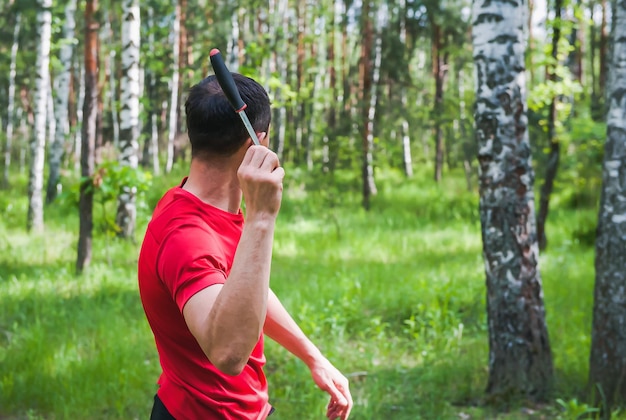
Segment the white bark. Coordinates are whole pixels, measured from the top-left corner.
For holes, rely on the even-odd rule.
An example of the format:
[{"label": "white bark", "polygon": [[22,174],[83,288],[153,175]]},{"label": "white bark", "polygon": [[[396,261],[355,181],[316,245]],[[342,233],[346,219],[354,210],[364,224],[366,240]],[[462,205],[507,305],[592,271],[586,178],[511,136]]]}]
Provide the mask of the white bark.
[{"label": "white bark", "polygon": [[167,149],[166,173],[171,172],[174,161],[174,144],[177,132],[178,114],[178,94],[180,63],[179,65],[180,35],[180,7],[177,0],[173,0],[175,4],[175,14],[172,29],[172,75],[170,89],[171,92],[169,108],[169,123]]},{"label": "white bark", "polygon": [[[139,0],[123,0],[122,45],[121,59],[122,63],[120,129],[120,146],[119,165],[134,168],[138,168],[138,153],[139,147],[138,140],[140,132],[139,110],[140,80],[139,62],[140,56],[140,17]],[[134,233],[136,217],[136,205],[135,200],[136,186],[124,186],[118,198],[117,224],[120,229],[120,236],[130,238]]]},{"label": "white bark", "polygon": [[[411,147],[410,127],[407,118],[402,114],[401,121],[401,129],[403,157],[403,163],[405,175],[409,178],[413,177],[413,167]],[[404,90],[401,93],[401,98],[402,106],[403,110],[406,109],[407,103],[407,96]]]},{"label": "white bark", "polygon": [[327,48],[327,33],[323,18],[318,17],[315,21],[314,28],[317,41],[317,60],[316,64],[317,68],[313,81],[313,88],[311,92],[311,96],[310,114],[308,121],[305,159],[308,171],[312,171],[314,166],[313,157],[313,153],[314,139],[318,137],[315,131],[317,126],[319,125],[323,110],[320,104],[323,101],[319,97],[329,90],[327,84],[328,76],[326,72],[327,55],[325,52]]},{"label": "white bark", "polygon": [[236,6],[234,6],[234,10],[231,14],[231,33],[227,45],[227,57],[226,57],[228,69],[232,72],[238,72],[239,66],[239,59],[240,55],[239,46],[240,31],[239,24],[239,19],[245,12],[245,8]]},{"label": "white bark", "polygon": [[[270,6],[272,21],[272,25],[277,31],[280,25],[282,35],[276,42],[273,58],[274,63],[274,69],[278,74],[279,79],[281,83],[288,83],[287,74],[287,59],[279,55],[277,51],[287,51],[288,47],[285,38],[289,28],[288,11],[288,0],[273,0]],[[277,87],[274,92],[274,100],[280,104],[274,109],[273,122],[275,137],[274,148],[279,158],[282,159],[284,155],[284,151],[286,135],[287,111],[286,106],[286,98],[281,87]]]},{"label": "white bark", "polygon": [[75,170],[80,171],[80,164],[82,144],[83,109],[85,98],[85,70],[84,65],[81,60],[77,60],[77,64],[79,68],[78,75],[78,97],[76,107],[76,113],[77,129],[75,130],[74,147],[74,154]]},{"label": "white bark", "polygon": [[62,44],[59,50],[59,60],[61,67],[59,74],[55,77],[53,87],[55,101],[54,110],[54,118],[56,122],[53,141],[49,149],[49,155],[48,159],[49,167],[49,174],[46,200],[51,203],[56,196],[58,189],[62,159],[66,148],[66,144],[70,129],[69,122],[69,101],[71,77],[71,68],[75,31],[75,16],[77,0],[71,0],[66,4]]},{"label": "white bark", "polygon": [[[409,123],[405,115],[404,110],[407,109],[407,97],[406,90],[401,86],[401,101],[402,105],[401,118],[401,140],[403,155],[403,166],[405,174],[410,179],[413,175],[413,169],[411,147],[411,140]],[[399,40],[401,44],[406,47],[407,39],[406,16],[406,9],[407,7],[406,0],[400,0],[399,4],[400,14],[400,25]]]},{"label": "white bark", "polygon": [[536,233],[534,205],[534,178],[527,124],[526,86],[524,57],[526,45],[524,30],[528,5],[525,0],[507,1],[482,1],[476,0],[473,9],[473,58],[475,67],[476,93],[475,120],[480,172],[480,212],[487,291],[487,307],[489,338],[489,378],[487,392],[494,401],[505,401],[518,397],[545,400],[552,384],[553,370],[551,353],[545,317],[541,279],[538,264],[539,254]]},{"label": "white bark", "polygon": [[590,383],[597,389],[601,389],[606,396],[607,412],[614,403],[623,405],[626,400],[626,384],[623,379],[626,371],[626,304],[626,273],[624,269],[624,255],[626,251],[626,192],[624,184],[626,169],[626,1],[615,2],[613,30],[613,49],[607,88],[608,102],[607,127],[607,138],[604,155],[602,189],[597,228],[595,265],[596,269],[590,366]]},{"label": "white bark", "polygon": [[11,60],[9,74],[8,101],[7,114],[6,139],[4,154],[3,186],[8,188],[9,182],[9,171],[11,163],[11,158],[14,122],[15,100],[15,87],[17,54],[19,46],[19,35],[21,24],[21,13],[17,13],[14,29],[13,40],[11,51]]},{"label": "white bark", "polygon": [[51,25],[52,17],[50,9],[52,5],[52,0],[39,0],[38,5],[39,9],[37,13],[37,24],[39,39],[37,49],[37,60],[35,72],[34,126],[31,162],[29,178],[29,205],[27,217],[27,230],[42,231],[44,227],[43,200],[44,167],[46,134],[46,119],[49,83],[49,72],[51,32]]},{"label": "white bark", "polygon": [[[150,143],[148,148],[151,159],[153,175],[156,176],[160,175],[159,148],[158,111],[157,113],[156,98],[156,73],[152,70],[148,70],[148,74],[146,78],[149,82],[149,94],[148,96],[150,100],[149,112],[150,118],[150,139],[148,140]],[[148,39],[150,53],[154,56],[155,42],[154,31],[150,31]],[[150,7],[148,10],[149,27],[154,28],[154,10]]]}]

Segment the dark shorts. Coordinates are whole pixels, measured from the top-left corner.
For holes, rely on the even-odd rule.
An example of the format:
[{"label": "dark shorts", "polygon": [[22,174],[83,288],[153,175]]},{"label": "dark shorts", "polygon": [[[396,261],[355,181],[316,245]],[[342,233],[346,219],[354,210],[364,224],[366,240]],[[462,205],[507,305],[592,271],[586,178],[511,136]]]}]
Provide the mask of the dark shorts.
[{"label": "dark shorts", "polygon": [[[155,395],[154,399],[154,403],[150,417],[150,420],[176,420],[169,412],[158,396],[159,395]],[[270,412],[268,416],[274,412],[274,407],[272,407]]]},{"label": "dark shorts", "polygon": [[175,418],[171,415],[158,396],[159,395],[155,395],[154,399],[154,403],[150,417],[150,420],[175,420]]}]

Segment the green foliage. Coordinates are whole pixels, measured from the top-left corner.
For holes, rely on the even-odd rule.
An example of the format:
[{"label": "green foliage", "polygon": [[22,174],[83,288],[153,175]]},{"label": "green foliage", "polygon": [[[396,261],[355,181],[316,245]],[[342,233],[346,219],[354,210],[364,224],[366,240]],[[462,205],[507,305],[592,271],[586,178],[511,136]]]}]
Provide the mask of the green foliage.
[{"label": "green foliage", "polygon": [[116,224],[115,215],[110,208],[114,206],[120,193],[127,188],[135,193],[137,209],[149,211],[144,195],[149,191],[152,181],[152,174],[140,168],[133,168],[120,164],[116,161],[107,161],[98,166],[91,177],[84,177],[70,186],[59,198],[62,205],[77,208],[79,201],[81,185],[84,187],[84,191],[93,193],[94,199],[100,210],[100,214],[96,219],[102,231],[108,235],[116,235],[120,229]]},{"label": "green foliage", "polygon": [[604,153],[604,144],[606,137],[606,123],[595,122],[588,114],[584,114],[570,120],[568,130],[559,137],[564,143],[561,154],[561,165],[555,187],[560,193],[553,199],[560,205],[571,209],[584,208],[597,208],[602,180],[602,164]]},{"label": "green foliage", "polygon": [[594,413],[599,412],[598,408],[591,407],[591,406],[585,403],[579,402],[576,398],[566,401],[560,398],[556,400],[557,404],[562,407],[563,411],[558,418],[569,419],[579,419],[590,414]]}]

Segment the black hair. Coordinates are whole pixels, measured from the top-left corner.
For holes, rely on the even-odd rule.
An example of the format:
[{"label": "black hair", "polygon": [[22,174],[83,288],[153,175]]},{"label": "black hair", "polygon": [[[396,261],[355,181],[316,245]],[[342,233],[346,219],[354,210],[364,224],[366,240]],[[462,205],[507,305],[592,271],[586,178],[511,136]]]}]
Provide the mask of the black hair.
[{"label": "black hair", "polygon": [[[221,88],[215,76],[207,77],[191,88],[185,104],[186,120],[188,135],[191,145],[193,157],[205,157],[213,154],[225,156],[233,155],[250,137],[242,121],[228,101]],[[243,101],[247,104],[245,111],[255,132],[267,132],[271,121],[271,111],[269,98],[267,93],[261,85],[252,79],[236,73],[231,73]]]}]

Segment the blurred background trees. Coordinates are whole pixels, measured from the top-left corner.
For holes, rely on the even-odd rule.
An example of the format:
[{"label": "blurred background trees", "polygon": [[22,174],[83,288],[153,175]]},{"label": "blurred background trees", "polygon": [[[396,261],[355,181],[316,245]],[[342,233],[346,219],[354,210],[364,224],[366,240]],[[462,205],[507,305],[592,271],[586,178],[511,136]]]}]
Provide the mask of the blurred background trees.
[{"label": "blurred background trees", "polygon": [[[338,170],[350,175],[353,188],[362,188],[365,207],[370,195],[375,195],[376,168],[396,168],[410,175],[415,164],[431,166],[435,183],[452,167],[466,166],[469,188],[476,179],[475,148],[471,118],[474,96],[469,0],[325,1],[288,0],[233,2],[176,1],[152,0],[141,3],[140,19],[133,20],[140,30],[139,51],[138,80],[128,85],[128,49],[129,15],[127,2],[101,1],[96,18],[99,24],[97,47],[99,74],[97,82],[97,165],[108,159],[117,159],[130,134],[138,144],[131,149],[140,166],[155,173],[170,171],[177,160],[189,159],[181,110],[188,87],[211,72],[207,56],[211,48],[220,48],[232,70],[257,78],[269,89],[274,106],[273,145],[285,163],[331,180]],[[527,63],[529,76],[530,136],[542,189],[541,220],[546,218],[550,192],[553,188],[571,188],[571,201],[593,202],[600,178],[597,168],[600,163],[610,16],[610,5],[605,1],[562,0],[530,3]],[[66,0],[38,8],[51,12],[51,58],[47,91],[53,90],[55,99],[44,112],[35,70],[39,53],[37,10],[38,1],[2,1],[2,71],[0,77],[5,186],[10,182],[6,168],[12,165],[24,169],[38,158],[38,150],[24,147],[35,135],[44,137],[48,171],[47,200],[51,203],[67,178],[75,174],[79,159],[84,93],[85,3]],[[127,101],[137,95],[140,102],[137,112]],[[38,125],[45,120],[48,134],[43,136]],[[135,115],[129,129],[127,108]]]}]

